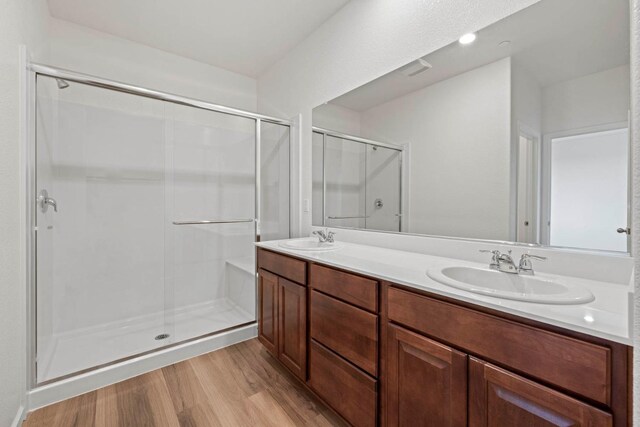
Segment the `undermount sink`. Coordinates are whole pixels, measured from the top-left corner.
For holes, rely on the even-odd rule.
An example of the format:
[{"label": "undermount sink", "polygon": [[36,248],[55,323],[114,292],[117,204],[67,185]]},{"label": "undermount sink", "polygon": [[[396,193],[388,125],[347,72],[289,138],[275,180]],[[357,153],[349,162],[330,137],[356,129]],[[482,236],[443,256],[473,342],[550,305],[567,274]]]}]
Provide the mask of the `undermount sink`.
[{"label": "undermount sink", "polygon": [[592,293],[587,289],[579,286],[563,284],[549,279],[522,275],[505,273],[493,270],[468,267],[455,266],[428,270],[427,275],[434,280],[448,286],[475,293],[500,298],[530,302],[550,304],[581,304],[593,301],[595,299]]},{"label": "undermount sink", "polygon": [[335,250],[340,248],[341,244],[337,242],[320,242],[316,239],[303,239],[299,240],[293,240],[282,242],[278,245],[283,248],[304,251],[314,251],[318,252]]}]

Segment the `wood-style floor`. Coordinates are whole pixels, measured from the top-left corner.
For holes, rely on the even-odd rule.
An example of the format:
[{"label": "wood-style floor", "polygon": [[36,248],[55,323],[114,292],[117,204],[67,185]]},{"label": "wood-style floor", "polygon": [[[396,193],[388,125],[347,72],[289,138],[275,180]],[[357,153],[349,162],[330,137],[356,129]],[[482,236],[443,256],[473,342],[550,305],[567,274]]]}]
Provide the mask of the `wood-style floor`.
[{"label": "wood-style floor", "polygon": [[74,426],[119,427],[168,426],[190,427],[229,426],[318,426],[345,425],[342,421],[308,391],[283,367],[269,355],[256,338],[236,345],[181,362],[50,406],[32,412],[24,423],[24,427],[61,427]]}]

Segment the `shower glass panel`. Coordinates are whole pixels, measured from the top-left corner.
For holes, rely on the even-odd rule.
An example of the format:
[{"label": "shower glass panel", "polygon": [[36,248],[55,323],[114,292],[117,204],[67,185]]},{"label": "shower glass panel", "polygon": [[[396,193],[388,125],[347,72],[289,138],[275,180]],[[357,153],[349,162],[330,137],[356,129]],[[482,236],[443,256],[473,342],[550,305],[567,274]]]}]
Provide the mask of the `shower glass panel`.
[{"label": "shower glass panel", "polygon": [[314,206],[313,225],[359,228],[386,231],[402,231],[402,151],[373,144],[339,137],[326,133],[314,132],[312,141],[313,159],[312,179]]},{"label": "shower glass panel", "polygon": [[254,117],[224,113],[146,97],[82,83],[60,81],[40,74],[36,78],[35,196],[39,196],[35,208],[36,384],[46,383],[184,341],[253,323],[256,319],[255,243],[261,225],[263,241],[290,236],[289,193],[289,126]]},{"label": "shower glass panel", "polygon": [[37,380],[42,382],[153,349],[163,344],[153,338],[163,332],[165,323],[164,305],[165,209],[165,151],[164,102],[74,83],[61,90],[53,78],[37,76],[36,133],[36,195],[47,193],[48,201],[42,196],[36,208]]},{"label": "shower glass panel", "polygon": [[165,159],[166,181],[165,209],[171,220],[167,222],[167,236],[165,272],[165,300],[166,316],[165,343],[174,343],[255,321],[255,294],[254,263],[256,178],[255,154],[256,123],[253,119],[180,105],[166,103],[167,154]]},{"label": "shower glass panel", "polygon": [[312,132],[312,225],[324,225],[325,221],[323,217],[325,209],[324,196],[324,134],[319,132]]},{"label": "shower glass panel", "polygon": [[260,240],[264,241],[269,240],[285,239],[290,237],[290,127],[283,125],[262,121],[260,125],[260,186],[261,190],[260,203]]},{"label": "shower glass panel", "polygon": [[371,145],[366,145],[366,208],[367,216],[365,228],[384,231],[400,231],[401,219],[401,152],[397,150]]},{"label": "shower glass panel", "polygon": [[325,153],[324,166],[325,188],[325,225],[360,228],[365,228],[367,215],[366,184],[366,145],[361,143],[328,135],[325,135]]}]

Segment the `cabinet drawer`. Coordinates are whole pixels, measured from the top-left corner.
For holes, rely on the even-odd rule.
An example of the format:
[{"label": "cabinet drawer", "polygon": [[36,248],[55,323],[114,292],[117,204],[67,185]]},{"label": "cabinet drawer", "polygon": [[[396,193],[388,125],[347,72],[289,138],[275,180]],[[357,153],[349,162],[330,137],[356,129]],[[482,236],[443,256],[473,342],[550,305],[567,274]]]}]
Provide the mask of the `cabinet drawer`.
[{"label": "cabinet drawer", "polygon": [[357,306],[373,312],[378,312],[378,282],[370,279],[315,264],[312,264],[310,268],[310,285],[316,289]]},{"label": "cabinet drawer", "polygon": [[264,269],[295,282],[306,285],[306,262],[265,250],[259,248],[258,253],[258,268]]},{"label": "cabinet drawer", "polygon": [[376,426],[377,388],[377,381],[373,379],[313,340],[311,340],[309,358],[309,386],[335,410],[351,424],[355,426]]},{"label": "cabinet drawer", "polygon": [[526,374],[607,405],[611,405],[611,352],[609,348],[567,337],[551,332],[521,324],[395,288],[389,288],[388,299],[388,315],[390,320],[403,324],[450,344],[460,347],[471,353],[504,365]]},{"label": "cabinet drawer", "polygon": [[613,416],[585,403],[477,359],[471,358],[469,365],[470,390],[469,427],[533,426],[544,425],[574,426],[609,427],[613,426]]},{"label": "cabinet drawer", "polygon": [[373,376],[377,376],[377,344],[378,316],[313,290],[310,299],[310,331],[311,337],[339,354]]}]

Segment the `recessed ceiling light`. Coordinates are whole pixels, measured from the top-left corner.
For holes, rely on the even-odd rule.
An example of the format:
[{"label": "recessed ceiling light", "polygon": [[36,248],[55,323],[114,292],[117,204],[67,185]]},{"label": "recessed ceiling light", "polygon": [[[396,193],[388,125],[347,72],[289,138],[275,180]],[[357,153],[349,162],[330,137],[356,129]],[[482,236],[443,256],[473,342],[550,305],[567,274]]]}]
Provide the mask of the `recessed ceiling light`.
[{"label": "recessed ceiling light", "polygon": [[469,44],[476,40],[476,36],[477,37],[475,33],[468,33],[459,38],[459,43],[464,45]]}]

